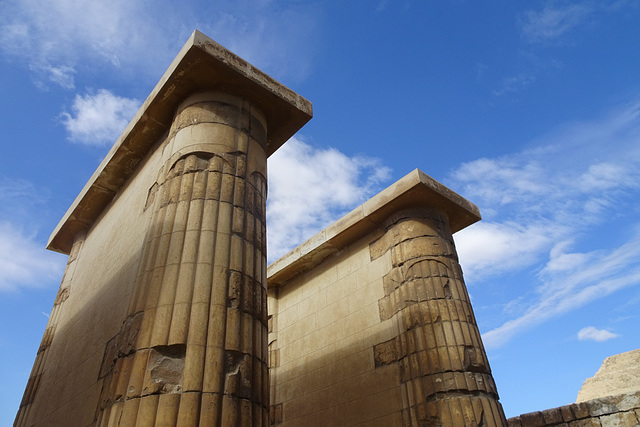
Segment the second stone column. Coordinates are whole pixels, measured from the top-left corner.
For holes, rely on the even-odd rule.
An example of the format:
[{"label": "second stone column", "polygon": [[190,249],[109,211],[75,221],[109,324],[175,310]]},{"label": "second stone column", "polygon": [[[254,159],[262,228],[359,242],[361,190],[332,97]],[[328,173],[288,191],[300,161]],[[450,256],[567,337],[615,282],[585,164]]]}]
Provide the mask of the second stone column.
[{"label": "second stone column", "polygon": [[383,280],[386,297],[379,302],[381,320],[395,318],[397,337],[375,347],[376,364],[398,363],[403,402],[403,426],[504,426],[506,421],[473,312],[460,267],[447,215],[439,209],[423,207],[396,212],[386,221],[386,233],[370,246],[373,259],[390,250],[392,267]]}]

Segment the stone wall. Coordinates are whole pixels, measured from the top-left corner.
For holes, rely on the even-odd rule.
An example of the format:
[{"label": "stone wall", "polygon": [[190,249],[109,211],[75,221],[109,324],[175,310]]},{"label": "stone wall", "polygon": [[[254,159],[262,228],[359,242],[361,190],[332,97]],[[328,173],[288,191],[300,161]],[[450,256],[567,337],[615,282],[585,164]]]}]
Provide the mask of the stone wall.
[{"label": "stone wall", "polygon": [[270,266],[267,279],[265,229],[266,159],[312,117],[310,103],[196,31],[65,215],[52,236],[47,248],[71,255],[16,419],[15,426],[214,425],[370,425],[504,426],[506,422],[459,265],[452,234],[481,219],[477,207],[420,171],[412,172]]},{"label": "stone wall", "polygon": [[267,350],[265,201],[267,184],[266,159],[312,117],[312,104],[199,32],[195,31],[53,232],[47,248],[70,255],[65,273],[15,421],[15,426],[212,425],[267,425],[269,421]]},{"label": "stone wall", "polygon": [[271,288],[269,297],[270,327],[269,351],[272,394],[271,420],[273,424],[292,425],[334,425],[367,422],[371,425],[400,425],[402,404],[397,365],[375,367],[373,349],[375,345],[390,339],[396,334],[394,320],[380,321],[378,301],[384,297],[382,277],[390,267],[390,257],[386,255],[370,262],[369,243],[377,236],[373,232],[344,250],[339,257],[331,259],[280,288]]},{"label": "stone wall", "polygon": [[116,335],[125,319],[129,301],[140,263],[144,235],[151,213],[145,206],[149,189],[154,182],[160,156],[156,150],[149,158],[142,162],[142,168],[101,215],[99,222],[86,233],[80,233],[76,238],[42,343],[16,420],[16,425],[89,425],[94,419],[102,387],[102,380],[98,377],[104,357],[106,343]]},{"label": "stone wall", "polygon": [[513,427],[541,427],[545,426],[590,427],[632,427],[640,425],[640,392],[630,393],[604,397],[584,402],[575,403],[557,408],[534,412],[521,415],[508,420],[508,426]]},{"label": "stone wall", "polygon": [[271,395],[271,421],[273,425],[294,426],[304,425],[503,426],[506,422],[459,266],[452,234],[479,219],[478,208],[421,172],[417,169],[271,265],[268,270],[269,344]]},{"label": "stone wall", "polygon": [[576,400],[578,402],[587,401],[605,396],[631,393],[636,391],[640,391],[640,349],[607,357],[601,366],[594,376],[585,380]]}]

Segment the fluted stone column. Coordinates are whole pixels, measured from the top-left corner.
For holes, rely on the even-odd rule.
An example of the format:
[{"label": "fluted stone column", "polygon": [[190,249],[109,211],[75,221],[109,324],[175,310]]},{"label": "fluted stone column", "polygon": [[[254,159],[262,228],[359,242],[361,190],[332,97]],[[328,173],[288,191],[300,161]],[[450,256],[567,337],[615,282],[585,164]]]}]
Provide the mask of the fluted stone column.
[{"label": "fluted stone column", "polygon": [[165,161],[156,182],[149,190],[147,208],[154,211],[127,320],[118,335],[107,345],[100,375],[105,379],[96,418],[98,426],[124,425],[191,426],[268,425],[268,401],[265,220],[267,139],[266,120],[260,111],[245,99],[217,92],[192,95],[177,109],[163,153]]},{"label": "fluted stone column", "polygon": [[506,422],[464,282],[447,217],[441,210],[425,207],[406,210],[394,214],[387,222],[385,235],[370,246],[371,258],[376,258],[391,250],[392,268],[384,278],[385,296],[380,302],[380,312],[382,320],[396,317],[397,337],[374,347],[376,366],[394,363],[399,364],[403,397],[403,426],[503,426]]}]

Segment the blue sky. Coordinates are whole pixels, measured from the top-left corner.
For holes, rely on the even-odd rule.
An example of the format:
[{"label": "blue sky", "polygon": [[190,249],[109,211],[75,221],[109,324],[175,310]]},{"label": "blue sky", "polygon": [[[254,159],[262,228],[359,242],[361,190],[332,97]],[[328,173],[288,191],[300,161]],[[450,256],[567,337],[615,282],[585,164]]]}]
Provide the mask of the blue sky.
[{"label": "blue sky", "polygon": [[640,117],[640,5],[634,1],[379,1],[161,1],[4,0],[0,5],[0,315],[0,371],[0,425],[12,423],[63,273],[66,257],[44,250],[48,236],[192,31],[197,28],[313,102],[315,118],[270,159],[269,258],[274,259],[417,167],[478,205],[485,219],[455,236],[463,269],[507,417],[573,402],[585,378],[593,376],[605,357],[640,347]]}]

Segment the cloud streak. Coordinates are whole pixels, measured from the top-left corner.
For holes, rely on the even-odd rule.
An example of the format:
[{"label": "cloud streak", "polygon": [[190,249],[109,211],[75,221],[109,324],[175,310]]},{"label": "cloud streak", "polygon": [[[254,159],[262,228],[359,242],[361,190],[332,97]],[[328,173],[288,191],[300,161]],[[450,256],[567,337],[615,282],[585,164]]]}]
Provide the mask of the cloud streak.
[{"label": "cloud streak", "polygon": [[151,3],[141,0],[115,0],[108,2],[87,2],[80,0],[7,0],[0,4],[0,50],[5,56],[25,62],[32,73],[37,85],[43,88],[53,85],[68,89],[76,87],[75,77],[81,70],[103,68],[119,69],[118,75],[126,76],[133,74],[156,78],[170,62],[174,54],[195,28],[199,29],[275,76],[303,79],[308,71],[313,50],[309,48],[316,28],[316,5],[295,2],[275,8],[272,3],[259,0],[241,2],[221,1],[212,5],[206,2],[174,3],[163,1]]},{"label": "cloud streak", "polygon": [[35,234],[26,233],[15,225],[8,222],[0,222],[0,292],[15,291],[22,287],[43,287],[60,280],[64,266],[60,255],[45,250],[44,245],[36,240]]},{"label": "cloud streak", "polygon": [[[273,2],[261,0],[237,1],[224,0],[208,7],[204,6],[196,21],[197,27],[234,52],[276,78],[285,78],[289,81],[299,82],[305,79],[310,71],[315,49],[317,30],[317,18],[320,13],[319,6],[311,2],[289,2],[284,6],[274,7]],[[204,15],[208,19],[201,19]]]},{"label": "cloud streak", "polygon": [[553,317],[563,314],[581,307],[595,300],[602,298],[627,287],[640,285],[640,236],[637,236],[619,248],[605,253],[602,251],[586,254],[597,258],[597,263],[582,263],[574,268],[565,270],[563,274],[543,280],[536,290],[536,298],[524,308],[524,314],[509,320],[500,326],[489,331],[483,335],[484,344],[489,348],[495,348],[503,345],[516,335],[524,331],[537,326]]},{"label": "cloud streak", "polygon": [[44,202],[42,193],[46,194],[46,190],[37,191],[35,187],[27,181],[19,180],[11,180],[0,176],[0,292],[14,292],[26,287],[42,287],[51,285],[51,282],[59,282],[64,268],[65,261],[62,255],[46,251],[44,242],[40,241],[37,236],[37,222],[35,218],[31,218],[31,214]]},{"label": "cloud streak", "polygon": [[[115,0],[111,2],[85,2],[78,0],[9,0],[0,7],[0,12],[5,18],[0,26],[1,49],[6,55],[25,60],[41,84],[56,83],[65,88],[74,88],[73,76],[78,67],[88,59],[100,66],[109,65],[118,67],[122,54],[126,57],[128,49],[143,53],[141,36],[151,36],[162,37],[161,33],[153,29],[153,21],[141,18],[149,16],[144,9],[144,2],[137,0]],[[148,46],[151,55],[154,47]]]},{"label": "cloud streak", "polygon": [[[456,239],[461,261],[470,285],[502,274],[534,269],[536,286],[532,289],[520,289],[516,299],[505,304],[504,311],[508,316],[514,316],[509,307],[517,303],[521,314],[492,329],[483,336],[488,347],[500,346],[516,335],[555,316],[568,312],[626,287],[640,285],[640,231],[634,232],[618,246],[609,247],[601,240],[589,238],[606,232],[609,220],[627,221],[629,230],[640,230],[640,223],[632,212],[638,208],[634,201],[640,199],[640,103],[632,103],[599,120],[572,124],[532,142],[533,149],[494,159],[485,158],[464,164],[452,173],[451,186],[479,205],[486,220],[458,233]],[[577,243],[588,243],[589,251],[571,251]]]},{"label": "cloud streak", "polygon": [[548,5],[539,11],[531,10],[525,12],[520,23],[523,34],[530,42],[539,42],[557,39],[575,27],[581,24],[591,11],[590,7],[584,4],[574,4],[563,7],[555,7]]}]

